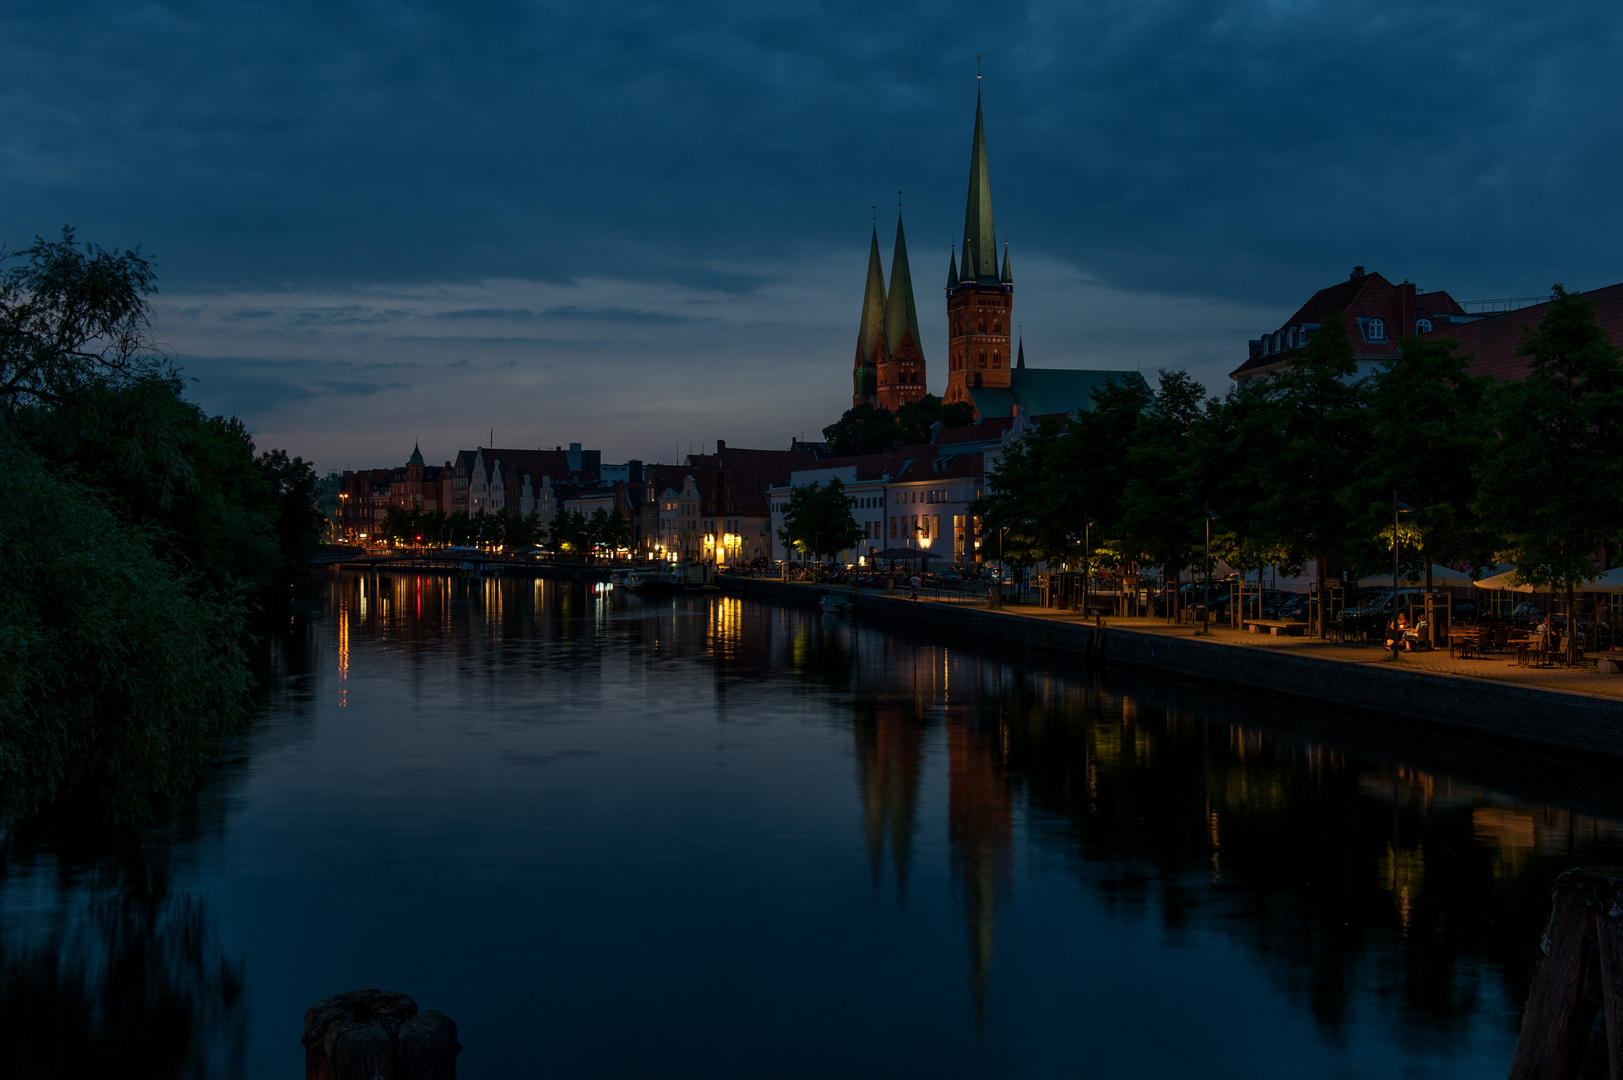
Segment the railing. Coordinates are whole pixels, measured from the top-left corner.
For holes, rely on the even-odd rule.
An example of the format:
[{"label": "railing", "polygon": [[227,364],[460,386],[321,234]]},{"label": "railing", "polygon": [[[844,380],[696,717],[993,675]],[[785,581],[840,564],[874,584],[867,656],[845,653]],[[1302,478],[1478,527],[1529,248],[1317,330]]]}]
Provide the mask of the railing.
[{"label": "railing", "polygon": [[1460,301],[1460,307],[1470,314],[1489,314],[1509,312],[1532,306],[1547,303],[1553,298],[1548,295],[1543,296]]}]

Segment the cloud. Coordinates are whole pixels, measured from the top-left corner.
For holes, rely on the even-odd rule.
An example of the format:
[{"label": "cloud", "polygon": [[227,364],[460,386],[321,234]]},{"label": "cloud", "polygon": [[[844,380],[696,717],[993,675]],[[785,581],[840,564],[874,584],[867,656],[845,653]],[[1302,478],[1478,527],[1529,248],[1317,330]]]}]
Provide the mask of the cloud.
[{"label": "cloud", "polygon": [[[766,5],[730,0],[482,6],[443,4],[338,5],[296,0],[182,8],[89,1],[10,9],[0,45],[0,179],[10,243],[75,222],[86,240],[147,250],[161,273],[164,337],[190,356],[260,356],[268,363],[363,364],[403,355],[445,376],[360,396],[270,368],[223,369],[216,385],[314,446],[360,446],[384,425],[488,429],[482,410],[537,417],[564,405],[647,458],[647,441],[713,440],[725,425],[774,436],[822,426],[843,403],[870,226],[876,217],[887,259],[898,188],[904,193],[914,283],[940,390],[940,284],[961,220],[979,52],[997,225],[1010,237],[1029,352],[1155,367],[1188,362],[1215,386],[1246,341],[1356,264],[1465,298],[1534,295],[1558,280],[1582,289],[1619,281],[1617,176],[1623,168],[1622,8],[1593,0],[1554,5],[1497,0],[1378,4],[1371,0],[1063,2]],[[493,369],[548,384],[480,382]],[[1111,298],[1139,321],[1129,326],[1098,298]]]}]

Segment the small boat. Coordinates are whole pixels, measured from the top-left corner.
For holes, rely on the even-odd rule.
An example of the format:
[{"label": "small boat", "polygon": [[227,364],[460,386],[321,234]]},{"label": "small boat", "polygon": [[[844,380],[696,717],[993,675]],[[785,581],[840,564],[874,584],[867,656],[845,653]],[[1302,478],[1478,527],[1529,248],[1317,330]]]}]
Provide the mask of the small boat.
[{"label": "small boat", "polygon": [[849,596],[839,593],[829,593],[822,596],[819,601],[820,606],[824,612],[840,615],[848,613],[852,608],[852,602]]},{"label": "small boat", "polygon": [[654,570],[629,569],[617,571],[611,574],[611,582],[617,587],[624,588],[639,595],[660,596],[674,595],[681,583],[675,574]]}]

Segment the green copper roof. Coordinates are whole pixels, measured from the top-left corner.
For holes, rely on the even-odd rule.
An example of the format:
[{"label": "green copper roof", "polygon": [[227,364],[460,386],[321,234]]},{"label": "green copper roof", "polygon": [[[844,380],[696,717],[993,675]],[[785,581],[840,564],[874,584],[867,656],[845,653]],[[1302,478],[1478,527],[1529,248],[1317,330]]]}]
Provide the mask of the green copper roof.
[{"label": "green copper roof", "polygon": [[965,223],[965,253],[961,270],[965,280],[997,280],[995,235],[981,100],[978,93]]},{"label": "green copper roof", "polygon": [[1000,279],[1002,282],[1008,284],[1013,282],[1008,245],[1006,241],[1002,268]]},{"label": "green copper roof", "polygon": [[949,258],[949,271],[947,283],[947,289],[955,289],[962,283],[962,279],[959,277],[955,249],[950,249]]},{"label": "green copper roof", "polygon": [[1025,369],[1025,363],[1023,349],[1023,334],[1018,344],[1018,356],[1016,364],[1016,369],[1021,370]]},{"label": "green copper roof", "polygon": [[915,344],[922,350],[922,339],[919,328],[902,223],[899,215],[890,279],[890,288],[886,311],[885,335],[888,349],[894,355],[903,338],[904,331],[910,333]]},{"label": "green copper roof", "polygon": [[877,243],[877,232],[875,228],[871,239],[870,258],[859,329],[858,348],[860,355],[865,363],[875,363],[879,359],[873,354],[878,340],[885,332],[886,298],[880,253]]},{"label": "green copper roof", "polygon": [[414,449],[408,461],[408,464],[417,465],[423,465],[424,461],[418,445],[414,443]]}]

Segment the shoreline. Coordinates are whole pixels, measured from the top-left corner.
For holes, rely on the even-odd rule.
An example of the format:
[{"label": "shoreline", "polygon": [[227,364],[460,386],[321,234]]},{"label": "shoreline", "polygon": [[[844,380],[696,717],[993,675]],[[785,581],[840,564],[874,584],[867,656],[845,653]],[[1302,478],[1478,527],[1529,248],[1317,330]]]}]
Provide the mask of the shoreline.
[{"label": "shoreline", "polygon": [[1293,650],[1137,630],[1107,623],[1102,629],[1091,624],[952,603],[920,601],[879,593],[721,574],[714,580],[724,593],[812,608],[828,592],[849,592],[856,617],[878,618],[943,633],[1042,651],[1057,656],[1163,674],[1183,680],[1246,690],[1353,712],[1373,711],[1454,732],[1486,736],[1496,741],[1567,752],[1597,753],[1623,759],[1623,699],[1464,675],[1310,655]]}]

